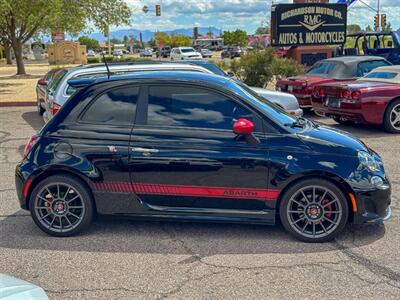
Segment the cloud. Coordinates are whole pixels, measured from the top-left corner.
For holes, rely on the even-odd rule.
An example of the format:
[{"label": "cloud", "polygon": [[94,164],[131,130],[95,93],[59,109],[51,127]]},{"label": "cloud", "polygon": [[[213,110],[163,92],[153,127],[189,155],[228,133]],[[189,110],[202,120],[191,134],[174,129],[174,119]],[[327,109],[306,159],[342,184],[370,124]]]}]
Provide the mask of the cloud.
[{"label": "cloud", "polygon": [[[141,29],[160,30],[166,30],[180,28],[190,28],[196,26],[200,26],[204,27],[213,26],[227,30],[233,30],[237,28],[244,29],[251,33],[264,22],[269,21],[272,0],[166,0],[126,0],[133,10],[132,21],[132,27]],[[348,24],[359,23],[363,28],[369,25],[373,25],[374,12],[360,2],[352,6],[348,14]],[[381,0],[381,12],[387,14],[387,20],[391,23],[393,28],[396,29],[400,27],[400,0]],[[161,4],[161,17],[155,17],[155,4]],[[377,0],[362,0],[373,7],[377,6]],[[291,3],[293,0],[274,0],[273,3]],[[150,10],[146,15],[142,10],[144,5],[148,6]],[[331,0],[331,4],[337,1]]]}]

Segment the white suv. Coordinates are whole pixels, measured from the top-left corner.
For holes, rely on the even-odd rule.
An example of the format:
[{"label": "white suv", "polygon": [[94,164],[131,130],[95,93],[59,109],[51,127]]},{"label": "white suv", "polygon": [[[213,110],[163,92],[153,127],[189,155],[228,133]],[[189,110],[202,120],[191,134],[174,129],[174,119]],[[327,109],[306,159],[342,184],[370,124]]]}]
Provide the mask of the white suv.
[{"label": "white suv", "polygon": [[184,60],[191,59],[189,60],[198,59],[202,59],[202,57],[201,53],[197,52],[194,48],[190,47],[176,47],[171,50],[171,55],[170,53],[171,60]]}]

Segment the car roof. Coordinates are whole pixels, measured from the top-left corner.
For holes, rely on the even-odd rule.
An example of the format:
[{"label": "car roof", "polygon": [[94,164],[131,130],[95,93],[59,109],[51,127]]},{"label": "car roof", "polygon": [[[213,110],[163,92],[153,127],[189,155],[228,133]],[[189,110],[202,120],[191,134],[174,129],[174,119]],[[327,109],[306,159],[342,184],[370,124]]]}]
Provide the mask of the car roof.
[{"label": "car roof", "polygon": [[378,56],[363,56],[359,55],[361,56],[343,56],[330,58],[319,61],[322,62],[341,62],[345,64],[359,63],[359,62],[375,60],[386,60],[382,57]]},{"label": "car roof", "polygon": [[[116,70],[130,70],[148,68],[150,69],[153,65],[160,69],[180,68],[188,67],[189,63],[184,63],[156,61],[142,61],[144,62],[124,63],[116,63],[108,64],[108,66],[111,71]],[[67,71],[77,74],[93,73],[99,71],[103,72],[107,70],[106,66],[103,62],[98,64],[88,66],[84,65],[72,68]]]},{"label": "car roof", "polygon": [[157,81],[168,80],[172,81],[172,80],[203,83],[219,85],[223,87],[228,84],[234,82],[229,78],[213,74],[187,71],[173,72],[175,71],[144,71],[140,72],[122,75],[111,76],[110,78],[104,77],[90,78],[69,80],[68,82],[71,86],[75,87],[79,87],[107,82],[133,80],[135,81],[140,80],[146,81],[151,80]]}]

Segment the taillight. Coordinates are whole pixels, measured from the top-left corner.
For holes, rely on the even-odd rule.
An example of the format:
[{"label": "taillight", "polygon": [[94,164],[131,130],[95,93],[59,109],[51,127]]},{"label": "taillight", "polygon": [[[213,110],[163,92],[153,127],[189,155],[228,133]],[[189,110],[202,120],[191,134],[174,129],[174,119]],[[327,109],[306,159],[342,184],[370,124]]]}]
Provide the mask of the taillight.
[{"label": "taillight", "polygon": [[361,92],[357,90],[355,92],[354,90],[351,94],[351,98],[354,100],[356,100],[360,99],[361,95]]},{"label": "taillight", "polygon": [[304,93],[307,95],[311,95],[313,91],[313,87],[305,87],[304,89]]},{"label": "taillight", "polygon": [[341,97],[344,98],[349,98],[351,96],[351,92],[348,90],[343,90],[341,94]]},{"label": "taillight", "polygon": [[320,88],[319,90],[319,94],[322,98],[323,97],[326,95],[326,89],[324,88]]},{"label": "taillight", "polygon": [[53,103],[51,109],[51,113],[53,116],[60,110],[61,106],[55,103]]},{"label": "taillight", "polygon": [[326,94],[326,89],[324,88],[319,88],[317,87],[313,89],[313,96],[318,98],[319,97],[324,97]]},{"label": "taillight", "polygon": [[27,156],[29,153],[31,149],[35,143],[37,139],[37,136],[33,135],[29,140],[24,149],[23,156],[23,158],[27,157]]}]

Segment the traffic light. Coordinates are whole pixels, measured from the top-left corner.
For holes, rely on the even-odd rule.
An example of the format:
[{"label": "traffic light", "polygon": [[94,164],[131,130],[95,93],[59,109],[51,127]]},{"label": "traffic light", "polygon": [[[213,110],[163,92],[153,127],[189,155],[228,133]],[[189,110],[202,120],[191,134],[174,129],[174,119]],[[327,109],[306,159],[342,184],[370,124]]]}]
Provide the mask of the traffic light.
[{"label": "traffic light", "polygon": [[156,11],[156,16],[161,16],[161,5],[155,5]]},{"label": "traffic light", "polygon": [[382,14],[381,17],[381,27],[384,28],[386,27],[387,23],[387,21],[386,14]]},{"label": "traffic light", "polygon": [[374,20],[374,26],[375,30],[378,30],[379,28],[380,23],[379,20],[380,22],[379,18],[379,14],[376,14]]}]

